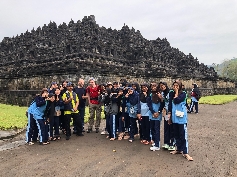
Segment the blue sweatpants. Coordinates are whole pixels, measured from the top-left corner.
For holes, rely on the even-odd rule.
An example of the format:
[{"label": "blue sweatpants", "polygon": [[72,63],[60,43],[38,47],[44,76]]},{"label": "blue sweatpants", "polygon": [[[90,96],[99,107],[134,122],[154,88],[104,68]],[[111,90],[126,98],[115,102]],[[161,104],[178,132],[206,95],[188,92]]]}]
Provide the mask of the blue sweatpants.
[{"label": "blue sweatpants", "polygon": [[85,111],[85,107],[82,108],[78,107],[79,114],[81,119],[82,127],[84,130],[84,123]]},{"label": "blue sweatpants", "polygon": [[45,120],[43,119],[36,119],[36,123],[38,128],[39,134],[39,141],[40,143],[48,141],[44,138],[46,137],[45,133],[45,129],[46,125],[45,124]]},{"label": "blue sweatpants", "polygon": [[54,129],[55,136],[59,136],[59,116],[54,116],[54,117],[50,119],[50,127],[49,131],[50,133],[50,137],[54,137],[53,131]]},{"label": "blue sweatpants", "polygon": [[109,133],[110,138],[116,138],[117,124],[117,118],[116,120],[117,116],[113,114],[112,113],[109,117],[110,119],[109,120],[109,124],[110,128]]},{"label": "blue sweatpants", "polygon": [[150,123],[149,116],[142,116],[141,124],[142,134],[143,135],[142,138],[144,140],[150,141],[151,140],[150,135]]},{"label": "blue sweatpants", "polygon": [[45,135],[44,133],[45,137],[44,138],[46,143],[49,139],[49,136],[50,132],[49,134],[50,126],[48,122],[45,124]]},{"label": "blue sweatpants", "polygon": [[28,113],[28,123],[26,131],[26,141],[27,143],[32,141],[32,140],[33,130],[34,132],[36,122],[34,118],[33,119],[33,114]]},{"label": "blue sweatpants", "polygon": [[109,134],[110,130],[110,114],[106,113],[105,115],[106,123],[106,127],[105,129]]},{"label": "blue sweatpants", "polygon": [[150,120],[150,126],[152,139],[154,142],[156,147],[160,147],[160,121],[158,120]]},{"label": "blue sweatpants", "polygon": [[125,128],[125,132],[129,132],[130,130],[130,121],[129,114],[127,113],[124,114],[124,118],[125,126],[124,124]]},{"label": "blue sweatpants", "polygon": [[170,146],[174,146],[174,137],[173,128],[173,124],[170,124],[169,126],[168,121],[164,120],[164,144],[168,144]]},{"label": "blue sweatpants", "polygon": [[195,107],[195,113],[198,113],[198,102],[192,101],[191,100],[190,109],[190,110],[188,111],[193,112],[193,107]]},{"label": "blue sweatpants", "polygon": [[134,135],[136,131],[137,124],[136,120],[138,119],[130,117],[129,116],[130,120],[130,130],[129,134],[130,136],[130,140],[134,140]]},{"label": "blue sweatpants", "polygon": [[118,131],[119,132],[125,132],[125,121],[126,120],[122,121],[122,117],[123,116],[119,117]]},{"label": "blue sweatpants", "polygon": [[188,139],[187,128],[187,124],[181,124],[173,123],[174,135],[174,137],[176,141],[177,151],[183,151],[183,154],[188,154]]}]

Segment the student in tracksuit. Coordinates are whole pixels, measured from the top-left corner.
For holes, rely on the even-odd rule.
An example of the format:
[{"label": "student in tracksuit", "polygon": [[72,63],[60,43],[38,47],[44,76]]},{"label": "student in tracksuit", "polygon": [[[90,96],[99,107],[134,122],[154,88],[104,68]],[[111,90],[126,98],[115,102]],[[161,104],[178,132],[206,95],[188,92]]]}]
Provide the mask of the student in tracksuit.
[{"label": "student in tracksuit", "polygon": [[[103,103],[104,105],[104,111],[106,122],[106,129],[105,127],[106,132],[102,134],[109,134],[110,130],[110,126],[109,124],[110,120],[110,116],[111,102],[111,90],[110,88],[106,88],[104,92],[104,93],[101,94],[99,98],[100,103]],[[105,137],[107,138],[111,137],[109,136],[109,135]]]},{"label": "student in tracksuit", "polygon": [[151,139],[150,136],[150,122],[149,118],[150,112],[147,102],[147,100],[149,96],[148,89],[148,85],[146,84],[141,84],[141,90],[142,90],[140,94],[141,117],[141,126],[142,138],[141,143],[145,144],[146,145],[150,144]]},{"label": "student in tracksuit", "polygon": [[49,100],[53,101],[53,97],[49,98],[47,98],[48,94],[48,92],[44,90],[44,91],[41,95],[36,97],[35,100],[34,108],[32,109],[32,113],[37,125],[39,133],[39,140],[40,144],[45,145],[47,145],[48,139],[44,138],[47,137],[45,130],[46,125],[46,121],[45,112],[47,104],[47,100]]},{"label": "student in tracksuit", "polygon": [[[27,113],[28,122],[26,130],[26,142],[28,145],[32,145],[35,144],[31,141],[37,141],[38,131],[38,130],[37,126],[36,121],[33,117],[33,110],[34,110],[36,106],[35,97],[34,99],[27,110],[26,115]],[[48,93],[47,89],[41,91],[43,92],[42,94],[45,98],[46,92],[48,95]],[[35,136],[34,139],[32,138],[34,132]]]},{"label": "student in tracksuit", "polygon": [[130,135],[129,142],[133,142],[134,141],[134,137],[137,124],[136,119],[141,119],[140,108],[140,103],[139,94],[136,92],[135,92],[133,88],[128,88],[128,93],[124,96],[128,99],[127,103],[128,102],[129,115],[130,123]]},{"label": "student in tracksuit", "polygon": [[162,111],[164,107],[164,102],[161,94],[159,93],[157,84],[153,83],[151,87],[151,93],[149,98],[148,99],[148,105],[150,112],[150,117],[149,115],[150,121],[150,127],[151,131],[152,139],[154,142],[153,147],[149,147],[151,148],[149,149],[153,151],[160,150],[160,122],[162,119]]},{"label": "student in tracksuit", "polygon": [[[138,122],[138,126],[135,127],[135,137],[139,135],[140,135],[140,140],[142,140],[143,135],[141,123],[141,119],[138,119],[137,117]],[[137,82],[133,82],[135,83],[132,83],[132,87],[136,93],[140,94],[141,91],[140,90],[139,84]]]},{"label": "student in tracksuit", "polygon": [[[53,140],[53,134],[54,118],[55,110],[54,101],[53,102],[52,102],[48,100],[47,103],[45,114],[46,115],[46,119],[45,134],[45,139],[47,139],[51,141]],[[54,99],[55,101],[55,97],[54,93],[50,92],[52,93],[49,93],[48,98],[54,97]]]},{"label": "student in tracksuit", "polygon": [[168,113],[169,99],[170,97],[173,98],[174,94],[173,90],[169,90],[169,89],[166,82],[160,82],[159,86],[162,93],[161,93],[165,103],[165,112],[164,129],[164,145],[162,145],[162,149],[163,148],[170,150],[175,150],[174,143],[173,126],[173,125],[168,123]]},{"label": "student in tracksuit", "polygon": [[[64,104],[62,99],[60,95],[60,90],[61,89],[57,88],[55,90],[55,95],[52,95],[53,96],[55,97],[55,101],[53,102],[48,102],[47,106],[48,108],[48,112],[47,116],[49,119],[49,140],[51,140],[55,141],[56,139],[60,139],[59,130],[59,117],[61,114],[60,107]],[[50,95],[49,93],[49,97],[51,97],[51,93]],[[55,133],[54,135],[53,133],[53,129]]]},{"label": "student in tracksuit", "polygon": [[54,132],[54,137],[59,140],[61,139],[59,132],[59,129],[60,117],[62,113],[61,111],[61,107],[65,106],[64,105],[64,101],[63,103],[62,97],[60,93],[61,92],[60,89],[56,89],[55,92],[55,107],[54,122],[54,128],[55,134]]},{"label": "student in tracksuit", "polygon": [[192,161],[193,159],[188,153],[188,144],[187,125],[188,119],[187,114],[187,110],[185,105],[186,103],[186,93],[182,91],[182,83],[179,81],[175,81],[173,84],[173,89],[175,94],[172,100],[172,112],[168,115],[172,117],[172,122],[174,131],[174,135],[176,142],[176,149],[177,150],[169,152],[172,154],[183,154],[183,155],[188,161]]},{"label": "student in tracksuit", "polygon": [[[124,100],[126,105],[126,100],[124,94],[122,93],[122,97],[120,101],[119,108],[119,109],[121,113],[121,115],[117,118],[119,119],[118,122],[118,140],[122,140],[124,136],[125,132],[124,118],[123,105],[125,108],[124,104]],[[121,90],[122,91],[123,93],[123,90]]]},{"label": "student in tracksuit", "polygon": [[128,89],[126,88],[124,88],[123,91],[123,95],[121,101],[120,108],[122,113],[120,118],[119,119],[119,135],[118,140],[122,140],[122,138],[127,139],[129,139],[130,125],[129,112],[129,108],[128,110],[129,104],[127,98],[124,96],[128,93]]},{"label": "student in tracksuit", "polygon": [[117,115],[119,112],[119,102],[121,99],[121,97],[123,93],[124,92],[120,89],[119,91],[118,89],[118,93],[110,93],[112,94],[111,97],[111,102],[110,117],[109,121],[110,129],[109,134],[111,142],[112,141],[116,139],[117,125],[118,127],[117,122],[118,122],[117,119],[118,118]]}]

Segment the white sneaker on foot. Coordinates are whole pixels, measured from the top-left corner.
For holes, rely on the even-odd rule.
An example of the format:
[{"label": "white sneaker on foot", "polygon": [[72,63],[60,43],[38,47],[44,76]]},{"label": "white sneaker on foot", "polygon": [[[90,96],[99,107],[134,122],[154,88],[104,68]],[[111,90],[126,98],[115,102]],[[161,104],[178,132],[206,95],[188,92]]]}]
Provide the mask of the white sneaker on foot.
[{"label": "white sneaker on foot", "polygon": [[151,151],[156,151],[160,150],[160,148],[155,146],[151,147],[150,148]]},{"label": "white sneaker on foot", "polygon": [[175,146],[169,146],[168,150],[171,151],[175,151]]},{"label": "white sneaker on foot", "polygon": [[107,131],[103,131],[102,130],[101,135],[107,135],[109,133]]},{"label": "white sneaker on foot", "polygon": [[162,148],[168,149],[169,147],[169,145],[168,144],[164,144],[163,146],[162,144]]}]

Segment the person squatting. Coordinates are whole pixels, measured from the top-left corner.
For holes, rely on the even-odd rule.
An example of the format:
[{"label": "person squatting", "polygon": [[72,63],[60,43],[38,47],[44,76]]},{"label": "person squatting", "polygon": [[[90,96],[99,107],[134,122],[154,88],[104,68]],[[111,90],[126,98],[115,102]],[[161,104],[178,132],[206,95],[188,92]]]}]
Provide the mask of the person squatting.
[{"label": "person squatting", "polygon": [[[40,145],[46,145],[53,141],[62,139],[58,131],[61,129],[63,135],[64,133],[67,141],[71,136],[71,128],[70,123],[73,119],[73,133],[77,136],[84,136],[85,129],[84,122],[86,100],[88,100],[89,108],[89,116],[87,133],[93,132],[93,125],[95,128],[95,132],[99,133],[101,118],[102,106],[104,106],[104,111],[106,122],[105,130],[100,133],[106,136],[110,141],[126,139],[131,143],[136,139],[140,139],[141,144],[146,145],[150,145],[149,150],[156,151],[162,148],[169,150],[171,154],[182,154],[189,162],[194,160],[188,153],[188,141],[187,128],[188,118],[187,114],[191,108],[187,108],[187,93],[183,88],[181,81],[174,81],[170,90],[166,82],[155,83],[147,84],[129,83],[125,80],[121,80],[120,83],[116,82],[109,82],[98,86],[92,77],[88,82],[88,87],[84,89],[84,80],[79,78],[78,86],[74,86],[71,82],[64,81],[59,87],[56,82],[53,81],[49,89],[43,88],[40,94],[36,96],[30,105],[27,111],[28,123],[26,134],[26,141],[28,145],[32,145],[38,140]],[[163,118],[164,120],[164,144],[160,146],[160,127]],[[191,96],[196,97],[192,90]],[[95,125],[93,124],[96,116]]]}]

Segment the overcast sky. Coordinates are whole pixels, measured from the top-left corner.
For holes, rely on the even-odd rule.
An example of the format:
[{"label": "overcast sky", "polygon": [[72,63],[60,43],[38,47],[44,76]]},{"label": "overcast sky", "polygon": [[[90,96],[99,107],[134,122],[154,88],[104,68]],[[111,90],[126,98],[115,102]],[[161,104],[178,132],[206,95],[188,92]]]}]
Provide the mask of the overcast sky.
[{"label": "overcast sky", "polygon": [[146,0],[42,0],[38,1],[34,0],[0,0],[0,42],[5,37],[10,37],[15,36],[33,28],[47,24],[51,21],[55,21],[58,25],[64,22],[68,23],[72,18],[75,22],[82,19],[84,16],[95,15],[96,22],[101,26],[110,27],[117,30],[121,29],[124,23],[130,27],[134,27],[136,30],[140,30],[144,38],[151,40],[158,37],[167,39],[170,43],[172,47],[178,48],[186,54],[190,53],[201,62],[208,65],[215,63],[220,63],[225,59],[231,59],[237,56],[237,0]]}]

